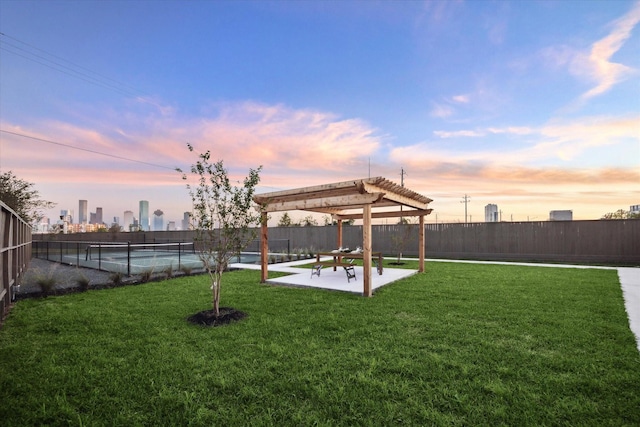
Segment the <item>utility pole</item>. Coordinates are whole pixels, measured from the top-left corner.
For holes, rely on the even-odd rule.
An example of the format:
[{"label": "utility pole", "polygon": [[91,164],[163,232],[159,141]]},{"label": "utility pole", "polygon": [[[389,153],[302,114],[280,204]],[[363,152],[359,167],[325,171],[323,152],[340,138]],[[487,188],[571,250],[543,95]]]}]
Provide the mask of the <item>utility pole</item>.
[{"label": "utility pole", "polygon": [[470,197],[466,194],[465,194],[462,201],[460,202],[465,204],[465,223],[467,223],[467,206],[470,200]]},{"label": "utility pole", "polygon": [[[401,170],[401,186],[404,187],[404,177],[406,174],[406,173],[402,167]],[[400,224],[404,224],[403,216],[402,215],[403,207],[401,204],[400,207],[401,215],[400,220]]]}]

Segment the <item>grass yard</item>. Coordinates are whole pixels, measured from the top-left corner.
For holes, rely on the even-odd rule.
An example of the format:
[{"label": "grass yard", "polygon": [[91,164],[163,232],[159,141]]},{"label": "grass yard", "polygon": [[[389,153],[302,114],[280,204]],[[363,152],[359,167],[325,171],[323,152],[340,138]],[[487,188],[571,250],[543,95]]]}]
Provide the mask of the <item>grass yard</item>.
[{"label": "grass yard", "polygon": [[640,358],[627,319],[616,271],[444,263],[427,263],[427,272],[385,287],[369,299],[347,293],[259,285],[260,271],[232,271],[223,278],[222,303],[249,313],[244,321],[221,328],[204,328],[188,324],[185,317],[210,307],[210,291],[206,276],[179,278],[162,282],[18,302],[0,332],[0,425],[192,425],[196,426],[371,425],[578,425],[609,426],[640,425]]}]

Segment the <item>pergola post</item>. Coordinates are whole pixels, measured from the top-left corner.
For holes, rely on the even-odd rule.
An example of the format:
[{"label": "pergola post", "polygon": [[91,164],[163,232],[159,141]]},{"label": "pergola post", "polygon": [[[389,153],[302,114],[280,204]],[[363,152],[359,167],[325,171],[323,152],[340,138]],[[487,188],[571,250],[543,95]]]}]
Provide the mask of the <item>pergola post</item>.
[{"label": "pergola post", "polygon": [[371,223],[372,215],[371,204],[367,204],[363,206],[363,296],[370,297],[372,296],[372,281],[371,264],[372,260],[371,256],[372,250]]},{"label": "pergola post", "polygon": [[342,219],[338,218],[337,221],[337,247],[341,249],[343,242],[343,223]]},{"label": "pergola post", "polygon": [[260,251],[261,267],[261,283],[265,283],[268,278],[268,250],[269,246],[268,243],[268,228],[267,224],[268,220],[267,212],[261,212],[261,247]]},{"label": "pergola post", "polygon": [[425,233],[424,226],[425,228],[424,220],[424,216],[420,214],[419,219],[419,266],[418,270],[421,274],[425,269]]}]

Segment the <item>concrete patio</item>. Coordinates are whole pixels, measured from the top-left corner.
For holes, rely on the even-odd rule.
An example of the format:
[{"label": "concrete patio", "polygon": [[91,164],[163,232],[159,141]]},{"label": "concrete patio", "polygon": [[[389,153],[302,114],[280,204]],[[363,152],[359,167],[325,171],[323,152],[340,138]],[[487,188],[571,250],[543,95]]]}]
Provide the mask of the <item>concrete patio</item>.
[{"label": "concrete patio", "polygon": [[[343,268],[339,266],[334,272],[332,267],[323,267],[319,276],[315,275],[311,276],[312,269],[307,268],[303,268],[299,265],[305,265],[315,262],[311,259],[296,261],[279,264],[269,264],[269,272],[283,272],[289,275],[271,279],[267,279],[266,283],[270,284],[297,287],[314,288],[349,292],[359,294],[363,294],[363,267],[359,266],[354,266],[356,279],[347,280],[347,276]],[[372,291],[404,278],[409,277],[417,273],[417,270],[385,268],[383,275],[379,275],[374,267],[371,274],[372,280]],[[260,265],[236,264],[231,264],[230,268],[253,269],[260,270]]]}]

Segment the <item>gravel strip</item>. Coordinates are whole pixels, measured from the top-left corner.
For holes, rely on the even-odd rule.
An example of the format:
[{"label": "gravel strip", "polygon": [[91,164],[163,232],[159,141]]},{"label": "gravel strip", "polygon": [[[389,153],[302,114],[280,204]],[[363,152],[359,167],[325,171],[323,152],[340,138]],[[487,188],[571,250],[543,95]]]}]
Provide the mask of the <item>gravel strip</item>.
[{"label": "gravel strip", "polygon": [[20,287],[16,294],[18,297],[23,296],[28,296],[32,294],[39,294],[41,290],[37,282],[38,278],[47,277],[51,277],[55,278],[55,290],[65,290],[79,287],[77,282],[78,278],[85,277],[89,280],[89,287],[104,285],[111,283],[110,277],[112,273],[81,267],[71,266],[36,258],[32,258],[28,269],[20,281]]}]

